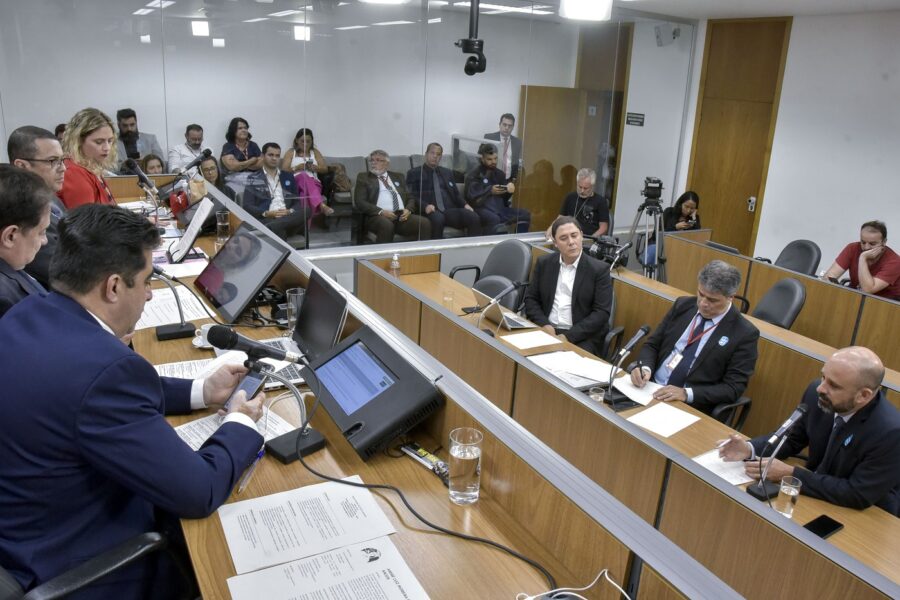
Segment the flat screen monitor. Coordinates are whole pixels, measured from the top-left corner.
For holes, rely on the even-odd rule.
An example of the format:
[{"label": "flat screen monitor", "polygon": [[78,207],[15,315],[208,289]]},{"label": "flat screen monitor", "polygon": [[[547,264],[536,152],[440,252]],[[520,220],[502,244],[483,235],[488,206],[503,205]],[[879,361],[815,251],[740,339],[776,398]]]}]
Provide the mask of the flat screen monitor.
[{"label": "flat screen monitor", "polygon": [[323,385],[327,387],[335,400],[346,415],[351,416],[376,397],[396,383],[396,379],[362,341],[357,341],[333,358],[319,367],[316,373]]},{"label": "flat screen monitor", "polygon": [[293,338],[299,349],[311,361],[333,348],[342,332],[347,313],[347,300],[334,286],[330,285],[324,276],[315,267],[311,272],[296,324]]},{"label": "flat screen monitor", "polygon": [[264,234],[256,231],[244,222],[209,262],[207,266],[195,281],[195,286],[207,299],[226,323],[235,323],[261,290],[282,264],[289,253],[289,250]]}]

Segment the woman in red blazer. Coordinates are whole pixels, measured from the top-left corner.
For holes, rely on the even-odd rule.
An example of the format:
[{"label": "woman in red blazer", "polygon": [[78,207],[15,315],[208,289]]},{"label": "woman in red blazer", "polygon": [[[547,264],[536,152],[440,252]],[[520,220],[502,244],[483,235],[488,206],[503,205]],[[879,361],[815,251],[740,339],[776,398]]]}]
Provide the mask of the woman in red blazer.
[{"label": "woman in red blazer", "polygon": [[68,124],[64,135],[63,146],[66,156],[66,172],[62,189],[58,192],[58,196],[68,210],[89,203],[114,204],[114,200],[102,175],[103,171],[114,169],[116,164],[116,135],[113,123],[107,115],[95,108],[85,108],[74,115]]}]

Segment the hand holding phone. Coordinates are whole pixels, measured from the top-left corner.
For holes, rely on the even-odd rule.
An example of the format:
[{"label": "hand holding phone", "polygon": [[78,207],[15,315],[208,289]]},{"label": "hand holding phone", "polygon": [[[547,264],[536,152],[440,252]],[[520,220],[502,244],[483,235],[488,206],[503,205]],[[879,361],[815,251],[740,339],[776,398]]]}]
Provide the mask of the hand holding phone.
[{"label": "hand holding phone", "polygon": [[221,409],[227,414],[230,410],[231,402],[239,391],[244,391],[246,394],[246,400],[250,400],[263,388],[263,378],[255,373],[248,373],[235,388],[230,396]]}]

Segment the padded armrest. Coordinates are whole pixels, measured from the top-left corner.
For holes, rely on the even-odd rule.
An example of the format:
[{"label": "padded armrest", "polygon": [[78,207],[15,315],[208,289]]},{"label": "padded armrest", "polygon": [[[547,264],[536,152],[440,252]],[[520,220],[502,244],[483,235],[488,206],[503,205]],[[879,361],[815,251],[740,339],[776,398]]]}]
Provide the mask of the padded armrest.
[{"label": "padded armrest", "polygon": [[90,559],[74,568],[38,586],[24,595],[23,600],[51,600],[64,597],[114,571],[146,556],[151,553],[166,548],[167,538],[159,532],[146,532],[135,537]]},{"label": "padded armrest", "polygon": [[[731,425],[735,430],[740,431],[750,411],[751,399],[746,396],[742,396],[736,402],[718,405],[712,410],[711,415],[714,419],[729,425],[728,421],[733,421],[733,411],[741,410],[741,414],[736,423]],[[731,418],[726,420],[722,418],[730,414]]]},{"label": "padded armrest", "polygon": [[481,271],[481,267],[474,265],[460,265],[450,270],[449,277],[451,278],[455,278],[455,274],[460,271],[475,270],[475,281],[479,281],[477,280],[480,279]]},{"label": "padded armrest", "polygon": [[749,301],[746,297],[737,294],[733,297],[741,303],[739,309],[742,314],[747,314],[751,305]]},{"label": "padded armrest", "polygon": [[770,259],[762,257],[754,257],[754,260],[770,264],[772,264],[772,262]]},{"label": "padded armrest", "polygon": [[617,326],[609,331],[604,338],[603,347],[604,358],[608,361],[612,360],[612,357],[616,351],[618,351],[624,332],[624,326]]}]

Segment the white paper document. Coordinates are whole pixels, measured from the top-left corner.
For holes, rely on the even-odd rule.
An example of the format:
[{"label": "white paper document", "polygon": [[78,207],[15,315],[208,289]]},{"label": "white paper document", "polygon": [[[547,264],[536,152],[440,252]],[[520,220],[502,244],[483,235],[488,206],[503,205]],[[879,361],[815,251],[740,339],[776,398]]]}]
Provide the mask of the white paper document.
[{"label": "white paper document", "polygon": [[663,403],[658,403],[627,419],[629,421],[647,430],[664,437],[669,437],[699,420],[699,417],[692,415],[669,404]]},{"label": "white paper document", "polygon": [[[600,383],[607,384],[609,380],[612,365],[604,361],[585,357],[573,351],[558,351],[532,356],[528,359],[575,387]],[[571,384],[569,379],[583,382],[579,385]]]},{"label": "white paper document", "polygon": [[745,473],[745,463],[742,461],[733,461],[727,462],[720,458],[718,449],[715,449],[693,458],[693,460],[713,473],[734,485],[741,485],[754,480]]},{"label": "white paper document", "polygon": [[[218,512],[236,571],[240,574],[311,556],[393,533],[395,529],[377,504],[370,490],[327,482],[249,500],[223,505]],[[352,476],[349,481],[362,482],[358,476]]]},{"label": "white paper document", "polygon": [[214,207],[213,202],[208,198],[204,198],[200,202],[184,234],[179,241],[170,248],[173,261],[178,262],[184,258],[194,244],[203,224],[211,213]]},{"label": "white paper document", "polygon": [[369,541],[340,548],[333,551],[247,574],[233,577],[226,580],[233,600],[334,600],[340,599],[369,600],[426,600],[428,596],[388,537],[381,537]]},{"label": "white paper document", "polygon": [[525,350],[538,347],[559,344],[563,343],[560,339],[543,331],[539,330],[502,336],[502,339],[513,345],[518,349]]},{"label": "white paper document", "polygon": [[[145,304],[143,314],[134,329],[138,330],[166,324],[179,322],[179,316],[175,298],[170,288],[154,289],[152,299]],[[190,291],[182,286],[176,287],[183,309],[185,321],[190,321],[209,317],[198,299],[193,296]]]},{"label": "white paper document", "polygon": [[208,264],[208,259],[193,259],[178,263],[171,263],[165,262],[157,265],[163,270],[164,274],[171,277],[180,278],[197,276],[205,269]]},{"label": "white paper document", "polygon": [[646,382],[642,388],[637,388],[631,381],[630,376],[626,374],[625,376],[615,379],[613,386],[631,400],[645,406],[653,399],[653,393],[664,386],[651,381]]},{"label": "white paper document", "polygon": [[161,364],[154,366],[160,376],[175,377],[189,379],[206,378],[225,364],[243,364],[247,359],[247,355],[242,352],[233,350],[225,352],[214,359],[204,359]]},{"label": "white paper document", "polygon": [[[224,419],[217,414],[212,414],[184,424],[175,428],[176,434],[196,452],[217,430]],[[297,428],[269,409],[264,409],[263,415],[256,424],[260,434],[268,441]]]}]

